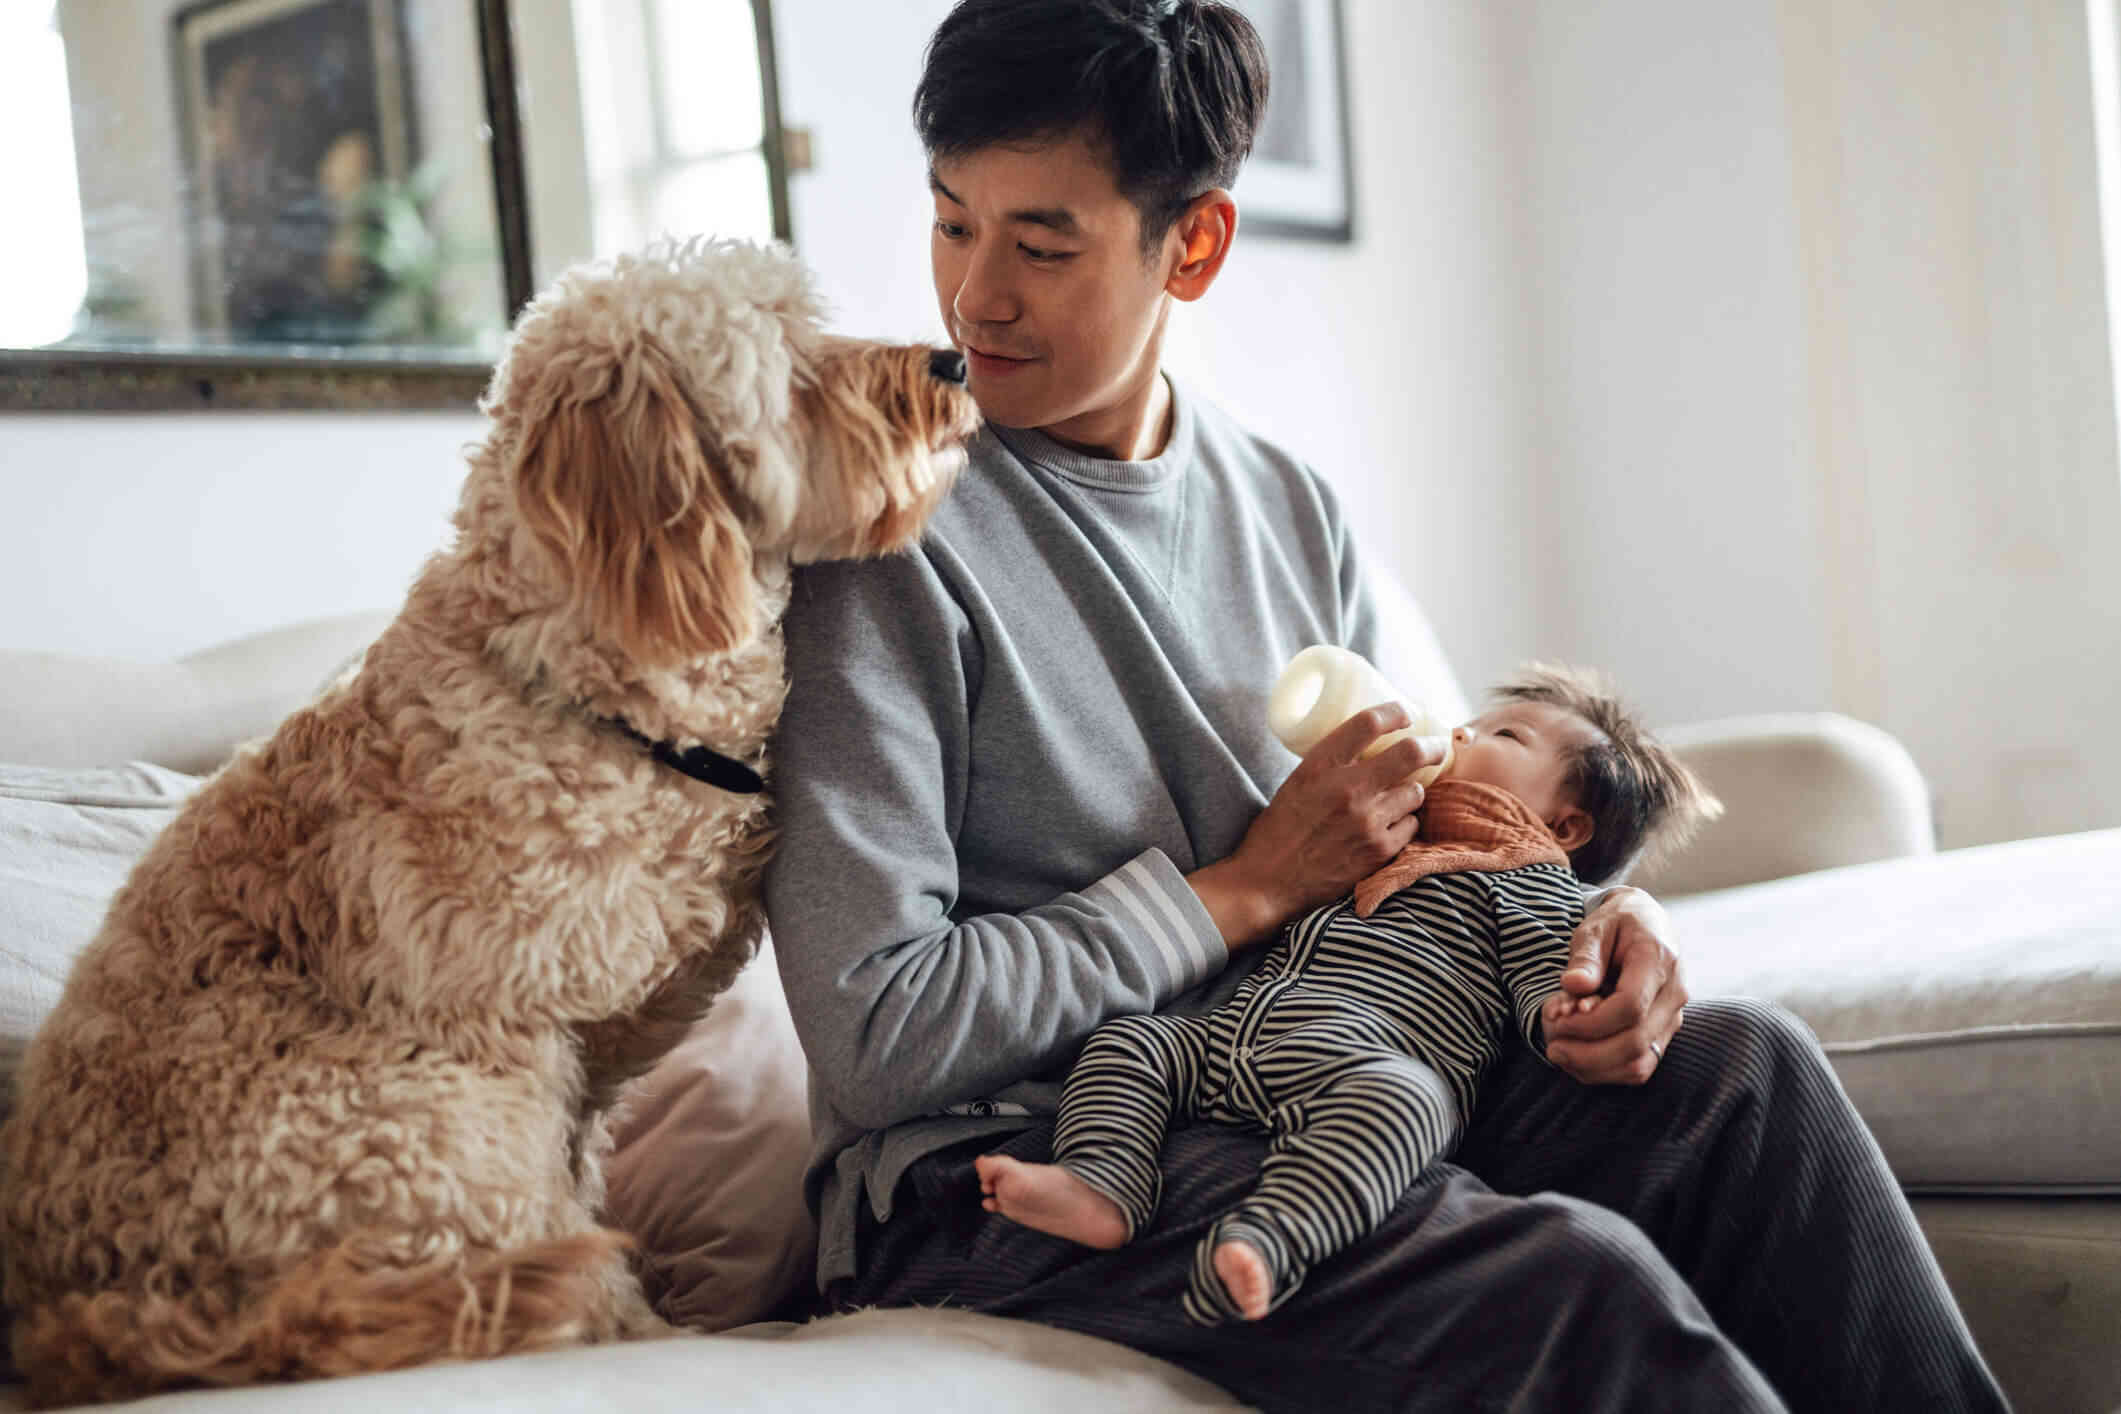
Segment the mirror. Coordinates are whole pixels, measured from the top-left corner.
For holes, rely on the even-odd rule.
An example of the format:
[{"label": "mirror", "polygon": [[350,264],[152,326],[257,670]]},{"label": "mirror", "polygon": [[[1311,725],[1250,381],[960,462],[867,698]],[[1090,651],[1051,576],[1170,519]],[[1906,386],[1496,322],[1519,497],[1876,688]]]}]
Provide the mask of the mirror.
[{"label": "mirror", "polygon": [[789,237],[767,0],[11,0],[0,8],[0,118],[17,137],[8,223],[0,228],[0,408],[299,407],[471,407],[513,314],[538,280],[585,256],[616,252],[663,232]]}]

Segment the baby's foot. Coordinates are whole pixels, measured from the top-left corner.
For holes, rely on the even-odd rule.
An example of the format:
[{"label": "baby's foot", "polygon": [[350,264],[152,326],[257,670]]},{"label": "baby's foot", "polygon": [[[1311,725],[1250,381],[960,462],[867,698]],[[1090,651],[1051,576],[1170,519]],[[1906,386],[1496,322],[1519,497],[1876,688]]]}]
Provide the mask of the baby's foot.
[{"label": "baby's foot", "polygon": [[1004,1155],[986,1155],[974,1160],[984,1196],[983,1207],[1022,1225],[1094,1248],[1113,1249],[1126,1244],[1127,1220],[1117,1204],[1059,1165],[1025,1163]]},{"label": "baby's foot", "polygon": [[1268,1313],[1272,1291],[1271,1273],[1265,1257],[1249,1243],[1235,1238],[1229,1238],[1217,1243],[1212,1255],[1213,1267],[1232,1303],[1245,1320],[1257,1320]]}]

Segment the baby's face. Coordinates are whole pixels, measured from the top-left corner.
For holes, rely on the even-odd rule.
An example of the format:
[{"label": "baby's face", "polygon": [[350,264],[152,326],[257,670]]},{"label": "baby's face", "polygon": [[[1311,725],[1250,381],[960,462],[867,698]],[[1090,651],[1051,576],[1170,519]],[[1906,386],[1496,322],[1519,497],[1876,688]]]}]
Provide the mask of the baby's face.
[{"label": "baby's face", "polygon": [[1442,778],[1487,784],[1510,791],[1545,822],[1553,823],[1572,805],[1565,788],[1568,759],[1577,748],[1597,743],[1603,735],[1582,718],[1563,708],[1538,702],[1508,702],[1495,706],[1453,732],[1454,756]]}]

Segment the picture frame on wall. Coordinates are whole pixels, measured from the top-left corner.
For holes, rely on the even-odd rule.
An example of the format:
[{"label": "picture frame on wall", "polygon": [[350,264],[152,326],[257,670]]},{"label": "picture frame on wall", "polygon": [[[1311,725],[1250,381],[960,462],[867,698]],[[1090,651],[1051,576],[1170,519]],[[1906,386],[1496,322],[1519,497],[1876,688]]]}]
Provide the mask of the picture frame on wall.
[{"label": "picture frame on wall", "polygon": [[400,0],[202,0],[177,12],[172,22],[187,170],[197,315],[203,328],[231,343],[343,343],[357,336],[375,303],[387,293],[369,253],[376,191],[384,185],[403,186],[413,170],[415,140]]},{"label": "picture frame on wall", "polygon": [[1354,240],[1353,168],[1342,0],[1232,0],[1259,32],[1269,55],[1270,85],[1268,106],[1251,153],[1234,188],[1243,232],[1344,243]]}]

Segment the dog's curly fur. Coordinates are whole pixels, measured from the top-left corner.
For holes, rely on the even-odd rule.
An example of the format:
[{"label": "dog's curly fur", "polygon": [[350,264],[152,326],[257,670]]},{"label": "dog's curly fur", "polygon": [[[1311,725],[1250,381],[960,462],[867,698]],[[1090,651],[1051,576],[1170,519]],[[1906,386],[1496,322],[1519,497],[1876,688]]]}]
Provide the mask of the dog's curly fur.
[{"label": "dog's curly fur", "polygon": [[39,1404],[131,1395],[162,1386],[327,1375],[661,1330],[629,1270],[625,1239],[598,1226],[605,1107],[620,1086],[666,1050],[753,953],[762,928],[758,884],[771,839],[767,796],[730,794],[661,766],[611,721],[681,746],[700,743],[759,767],[785,690],[778,627],[793,561],[884,553],[910,543],[954,476],[977,415],[964,389],[931,373],[930,350],[825,337],[802,269],[778,251],[696,241],[571,271],[524,313],[486,398],[490,435],[472,450],[452,547],[429,561],[399,615],[352,674],[210,780],[140,862],[30,1050],[5,1135],[0,1225],[16,1358]]}]

